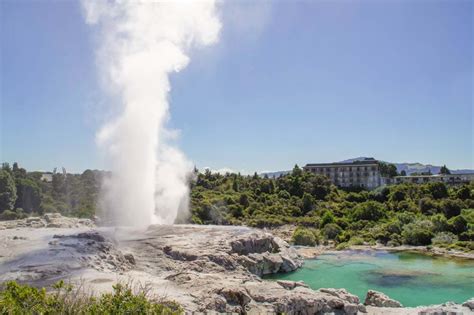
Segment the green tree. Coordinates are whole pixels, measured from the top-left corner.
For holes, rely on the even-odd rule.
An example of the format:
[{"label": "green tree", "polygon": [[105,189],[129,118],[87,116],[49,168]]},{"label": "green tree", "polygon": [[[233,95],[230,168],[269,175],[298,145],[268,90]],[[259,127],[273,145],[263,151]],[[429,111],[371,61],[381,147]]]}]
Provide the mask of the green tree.
[{"label": "green tree", "polygon": [[462,200],[466,200],[471,198],[471,191],[467,185],[462,185],[456,192],[456,196],[457,198]]},{"label": "green tree", "polygon": [[291,175],[294,177],[298,177],[302,176],[303,172],[301,168],[296,164],[295,165],[292,171]]},{"label": "green tree", "polygon": [[20,178],[16,180],[17,200],[16,198],[15,208],[22,208],[25,212],[29,213],[34,212],[38,212],[40,208],[41,200],[41,193],[40,189],[36,183],[32,180],[27,178]]},{"label": "green tree", "polygon": [[323,227],[328,224],[330,223],[334,223],[335,221],[334,215],[329,211],[326,211],[323,215],[321,219],[321,221],[320,226]]},{"label": "green tree", "polygon": [[451,174],[450,170],[445,166],[447,165],[443,165],[440,169],[439,174],[447,175]]},{"label": "green tree", "polygon": [[393,177],[398,175],[396,166],[393,164],[381,162],[379,162],[379,169],[382,176],[385,177],[393,178]]},{"label": "green tree", "polygon": [[452,218],[447,222],[450,224],[451,230],[454,233],[459,235],[460,234],[468,230],[468,223],[465,218],[461,215],[459,215],[457,216]]},{"label": "green tree", "polygon": [[459,200],[445,199],[440,202],[440,207],[445,215],[447,219],[457,216],[461,213],[461,209],[463,208],[463,203]]},{"label": "green tree", "polygon": [[432,231],[433,227],[431,221],[424,220],[422,221],[418,221],[405,225],[402,232],[402,236],[406,244],[418,246],[431,244],[431,240],[434,235]]},{"label": "green tree", "polygon": [[239,200],[240,205],[241,205],[245,208],[246,208],[250,205],[249,196],[245,193],[244,193],[240,195]]},{"label": "green tree", "polygon": [[12,210],[14,205],[17,198],[16,186],[13,178],[11,174],[3,168],[0,172],[0,212],[6,210]]},{"label": "green tree", "polygon": [[314,205],[313,201],[313,197],[309,194],[308,193],[304,193],[302,200],[302,210],[303,214],[305,214],[312,210]]},{"label": "green tree", "polygon": [[334,223],[331,223],[324,226],[323,231],[324,236],[328,239],[335,239],[338,235],[342,233],[342,228],[338,225]]},{"label": "green tree", "polygon": [[448,192],[447,188],[445,184],[440,182],[437,182],[433,183],[428,183],[426,186],[427,189],[434,199],[440,199],[447,198],[448,196]]},{"label": "green tree", "polygon": [[357,205],[354,209],[353,215],[354,219],[359,220],[377,221],[384,217],[385,217],[385,213],[384,209],[383,204],[380,203],[375,201],[366,201],[368,202],[361,203]]},{"label": "green tree", "polygon": [[316,233],[315,232],[311,230],[306,228],[298,227],[293,234],[292,239],[293,243],[296,245],[310,246],[314,246],[318,243],[319,239],[316,237]]}]

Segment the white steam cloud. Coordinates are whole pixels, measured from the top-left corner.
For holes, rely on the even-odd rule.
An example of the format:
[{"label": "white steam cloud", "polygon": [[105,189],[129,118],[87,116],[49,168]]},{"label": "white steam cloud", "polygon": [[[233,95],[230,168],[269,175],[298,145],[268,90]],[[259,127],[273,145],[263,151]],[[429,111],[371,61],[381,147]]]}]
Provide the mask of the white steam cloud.
[{"label": "white steam cloud", "polygon": [[179,214],[187,210],[189,191],[187,180],[192,165],[179,150],[167,141],[170,133],[165,126],[169,113],[168,94],[170,90],[169,73],[180,71],[188,65],[189,59],[186,53],[192,45],[208,45],[217,41],[221,25],[216,14],[216,5],[214,0],[185,1],[103,0],[82,0],[85,11],[86,23],[97,24],[100,30],[98,56],[100,70],[112,93],[116,93],[120,100],[120,113],[116,119],[106,124],[97,135],[97,142],[103,151],[112,174],[104,183],[102,200],[106,218],[111,224],[142,226],[153,223],[172,224]]}]

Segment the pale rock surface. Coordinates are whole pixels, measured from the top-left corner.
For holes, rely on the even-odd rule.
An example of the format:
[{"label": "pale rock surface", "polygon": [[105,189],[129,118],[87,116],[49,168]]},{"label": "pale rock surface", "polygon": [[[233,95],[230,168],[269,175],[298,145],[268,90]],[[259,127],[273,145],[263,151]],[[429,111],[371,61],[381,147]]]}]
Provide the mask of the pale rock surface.
[{"label": "pale rock surface", "polygon": [[471,310],[474,311],[474,297],[466,301],[461,305],[467,307]]},{"label": "pale rock surface", "polygon": [[[49,214],[42,217],[0,223],[0,281],[15,280],[39,286],[48,286],[61,279],[82,285],[95,293],[109,291],[115,282],[132,282],[149,286],[152,294],[179,302],[188,312],[266,314],[282,313],[293,314],[354,314],[365,312],[373,314],[415,314],[414,309],[366,307],[360,303],[359,298],[343,289],[328,289],[312,290],[302,282],[284,281],[263,281],[260,276],[271,273],[292,271],[302,266],[303,258],[284,241],[264,231],[245,227],[227,226],[199,226],[193,225],[151,226],[146,229],[118,228],[96,228],[92,221],[61,217],[56,214]],[[469,315],[469,308],[458,305],[441,306],[451,310],[457,308]],[[399,313],[389,313],[397,309]]]},{"label": "pale rock surface", "polygon": [[388,296],[380,292],[372,290],[368,290],[364,304],[367,305],[381,307],[395,307],[393,308],[403,307],[401,303],[388,297]]}]

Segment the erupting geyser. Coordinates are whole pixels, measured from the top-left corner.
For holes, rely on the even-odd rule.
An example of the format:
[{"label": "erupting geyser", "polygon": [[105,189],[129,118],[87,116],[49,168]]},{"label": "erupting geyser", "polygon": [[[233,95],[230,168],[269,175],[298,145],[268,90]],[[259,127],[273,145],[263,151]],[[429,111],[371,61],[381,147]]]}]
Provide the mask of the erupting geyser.
[{"label": "erupting geyser", "polygon": [[100,30],[100,46],[98,50],[98,64],[110,91],[120,99],[120,113],[114,120],[106,124],[97,135],[98,145],[104,152],[111,174],[103,183],[102,207],[107,221],[116,225],[144,226],[153,223],[172,224],[180,212],[187,211],[189,190],[186,178],[193,166],[179,150],[167,141],[170,133],[165,126],[169,114],[168,93],[170,89],[169,74],[183,69],[190,62],[186,52],[193,44],[207,45],[217,41],[220,28],[220,23],[216,13],[216,5],[214,0],[184,1],[166,1],[122,0],[111,1],[83,0],[87,24],[97,24]]}]

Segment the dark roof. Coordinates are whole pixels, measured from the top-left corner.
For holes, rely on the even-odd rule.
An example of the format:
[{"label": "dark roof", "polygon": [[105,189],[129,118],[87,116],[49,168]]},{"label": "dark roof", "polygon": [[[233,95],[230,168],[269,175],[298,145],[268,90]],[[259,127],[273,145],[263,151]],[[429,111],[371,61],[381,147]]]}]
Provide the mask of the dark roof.
[{"label": "dark roof", "polygon": [[378,164],[379,162],[378,160],[372,159],[368,159],[364,160],[349,162],[344,162],[324,163],[310,163],[305,166],[306,167],[321,166],[325,166],[329,167],[334,166],[332,167],[339,166],[344,166],[371,165]]}]

